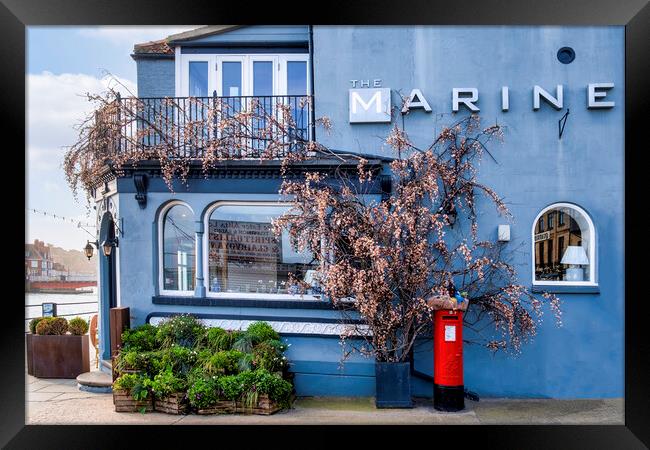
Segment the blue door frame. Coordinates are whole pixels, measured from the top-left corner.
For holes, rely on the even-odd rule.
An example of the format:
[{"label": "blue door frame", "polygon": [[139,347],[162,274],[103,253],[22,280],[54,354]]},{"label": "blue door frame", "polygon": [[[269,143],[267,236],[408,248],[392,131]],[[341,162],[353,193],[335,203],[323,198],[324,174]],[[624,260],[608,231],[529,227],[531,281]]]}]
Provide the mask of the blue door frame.
[{"label": "blue door frame", "polygon": [[114,222],[111,212],[106,212],[102,217],[100,229],[99,240],[100,245],[98,250],[100,278],[99,301],[99,318],[100,352],[102,360],[110,360],[111,356],[110,331],[110,309],[117,306],[116,297],[116,251],[112,251],[109,257],[104,255],[101,243],[107,240],[115,238],[115,229]]}]

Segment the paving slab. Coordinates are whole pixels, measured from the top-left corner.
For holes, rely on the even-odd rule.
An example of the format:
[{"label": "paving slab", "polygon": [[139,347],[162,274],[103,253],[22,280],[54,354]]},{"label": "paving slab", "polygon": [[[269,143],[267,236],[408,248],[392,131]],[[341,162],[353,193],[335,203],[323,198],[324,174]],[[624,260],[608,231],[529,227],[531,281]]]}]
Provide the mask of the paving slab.
[{"label": "paving slab", "polygon": [[61,392],[30,392],[26,394],[26,402],[44,402],[52,399],[57,396],[61,394]]},{"label": "paving slab", "polygon": [[619,424],[624,424],[624,408],[623,399],[582,399],[570,400],[548,399],[483,399],[479,402],[474,403],[474,409],[481,423],[488,424],[547,424],[551,423],[570,424],[600,424],[604,423]]},{"label": "paving slab", "polygon": [[79,391],[78,387],[75,382],[75,385],[61,384],[48,384],[34,391],[38,393],[49,392],[57,392],[61,393],[72,392],[77,392]]}]

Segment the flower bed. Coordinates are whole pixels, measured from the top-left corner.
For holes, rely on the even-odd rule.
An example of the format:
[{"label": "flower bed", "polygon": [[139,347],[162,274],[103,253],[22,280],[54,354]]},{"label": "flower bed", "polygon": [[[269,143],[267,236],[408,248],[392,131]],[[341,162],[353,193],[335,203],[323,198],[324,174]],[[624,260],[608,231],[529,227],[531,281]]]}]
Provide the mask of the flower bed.
[{"label": "flower bed", "polygon": [[[272,328],[264,322],[253,323],[244,331],[229,331],[215,327],[206,327],[192,316],[182,315],[167,320],[158,326],[144,325],[124,332],[122,336],[123,347],[113,361],[113,368],[115,375],[114,390],[126,390],[133,400],[142,401],[151,398],[153,410],[171,414],[184,414],[192,412],[199,414],[241,413],[246,414],[272,414],[291,405],[293,388],[286,358],[283,354],[287,347]],[[135,411],[137,406],[122,403],[122,410]]]}]

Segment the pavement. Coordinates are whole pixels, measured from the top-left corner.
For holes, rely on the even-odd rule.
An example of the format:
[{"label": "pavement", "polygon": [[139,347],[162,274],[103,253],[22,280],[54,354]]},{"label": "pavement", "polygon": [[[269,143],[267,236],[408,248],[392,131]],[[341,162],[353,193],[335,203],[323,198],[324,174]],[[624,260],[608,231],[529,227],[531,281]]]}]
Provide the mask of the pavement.
[{"label": "pavement", "polygon": [[483,398],[478,402],[465,400],[466,409],[460,412],[450,413],[435,411],[431,399],[415,399],[415,407],[411,409],[375,409],[374,398],[302,397],[297,398],[292,408],[269,416],[253,415],[213,415],[205,416],[193,415],[179,416],[155,412],[145,413],[115,413],[111,394],[80,391],[75,379],[41,379],[26,374],[26,424],[31,425],[75,424],[79,425],[94,424],[149,424],[210,425],[227,424],[231,425],[256,424],[290,425],[305,424],[344,425],[367,424],[421,424],[426,425],[445,424],[449,425],[472,424],[610,424],[619,425],[624,424],[624,399],[584,399],[568,400],[546,399],[495,399]]}]

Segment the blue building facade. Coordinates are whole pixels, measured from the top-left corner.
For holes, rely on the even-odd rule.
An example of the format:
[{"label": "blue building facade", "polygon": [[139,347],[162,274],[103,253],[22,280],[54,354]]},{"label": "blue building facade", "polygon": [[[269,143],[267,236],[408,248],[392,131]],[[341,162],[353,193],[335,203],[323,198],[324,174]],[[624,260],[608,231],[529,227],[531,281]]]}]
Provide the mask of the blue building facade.
[{"label": "blue building facade", "polygon": [[[483,396],[577,398],[623,397],[624,393],[624,27],[296,26],[206,27],[136,46],[133,55],[138,67],[138,96],[142,98],[183,97],[217,97],[313,96],[313,117],[329,117],[332,130],[306,127],[304,131],[331,149],[375,156],[369,163],[383,168],[392,151],[383,141],[396,121],[421,147],[430,144],[439,130],[474,112],[480,115],[483,125],[499,124],[505,127],[504,143],[493,143],[480,165],[479,179],[502,196],[515,219],[510,224],[487,205],[478,222],[485,238],[502,240],[512,252],[520,283],[537,291],[555,292],[562,299],[563,327],[557,328],[549,310],[533,341],[516,357],[466,344],[464,358],[465,386]],[[132,326],[156,321],[179,312],[196,314],[210,324],[236,329],[256,320],[267,320],[291,345],[287,353],[298,395],[374,396],[374,362],[356,355],[341,365],[340,314],[321,296],[297,297],[281,287],[283,264],[307,274],[310,270],[300,254],[283,245],[279,250],[282,264],[271,267],[260,263],[246,272],[240,264],[224,265],[218,234],[264,235],[264,227],[241,224],[264,223],[282,211],[278,191],[281,181],[278,163],[232,161],[206,178],[191,174],[186,186],[178,182],[171,193],[155,169],[143,165],[118,176],[107,175],[93,192],[97,207],[100,243],[115,233],[119,243],[111,257],[100,260],[100,323],[103,358],[109,358],[108,307],[129,306]],[[432,342],[424,339],[414,353],[416,371],[433,374]],[[414,377],[414,396],[432,396],[432,384],[424,378]],[[410,98],[409,109],[402,109],[402,97]],[[382,195],[381,185],[370,194]]]}]

